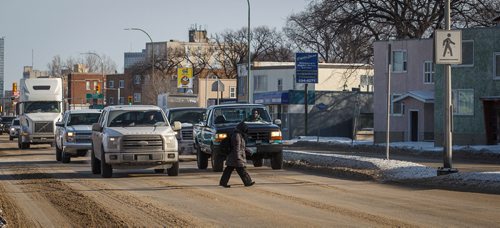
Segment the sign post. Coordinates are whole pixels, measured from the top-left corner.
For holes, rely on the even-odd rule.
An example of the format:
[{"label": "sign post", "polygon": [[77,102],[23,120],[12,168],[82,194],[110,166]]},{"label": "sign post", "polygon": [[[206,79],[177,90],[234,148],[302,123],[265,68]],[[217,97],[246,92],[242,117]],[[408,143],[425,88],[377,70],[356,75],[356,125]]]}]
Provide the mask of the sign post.
[{"label": "sign post", "polygon": [[304,91],[305,121],[305,136],[309,135],[308,134],[308,83],[318,83],[318,53],[296,53],[295,58],[295,69],[296,83],[305,83],[304,87]]},{"label": "sign post", "polygon": [[445,72],[445,82],[444,89],[445,93],[444,100],[444,125],[443,132],[445,141],[443,153],[443,167],[438,167],[437,174],[440,175],[455,173],[459,170],[452,168],[452,138],[453,110],[451,98],[451,64],[459,64],[462,62],[461,39],[461,31],[450,30],[450,0],[446,0],[445,15],[445,30],[435,30],[435,41],[434,45],[435,53],[435,60],[436,64],[444,64]]}]

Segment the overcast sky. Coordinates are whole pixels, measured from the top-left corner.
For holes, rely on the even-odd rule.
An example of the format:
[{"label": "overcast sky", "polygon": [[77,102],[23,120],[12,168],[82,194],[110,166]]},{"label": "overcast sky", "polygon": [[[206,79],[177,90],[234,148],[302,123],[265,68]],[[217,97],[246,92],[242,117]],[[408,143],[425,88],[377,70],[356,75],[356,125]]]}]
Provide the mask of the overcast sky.
[{"label": "overcast sky", "polygon": [[[139,31],[123,31],[128,27],[136,27],[141,28],[148,32],[154,41],[164,41],[172,39],[184,41],[188,41],[188,30],[192,25],[197,24],[205,27],[209,35],[221,32],[227,29],[239,29],[247,26],[247,0],[42,0],[0,0],[0,37],[5,37],[5,90],[10,90],[12,82],[17,81],[22,77],[22,66],[32,65],[32,49],[34,53],[34,69],[45,70],[53,56],[60,55],[63,60],[71,56],[76,58],[83,52],[91,51],[109,56],[116,62],[119,72],[123,72],[123,53],[131,51],[135,52],[141,51],[149,40],[146,35]],[[286,18],[291,14],[303,11],[310,0],[250,0],[251,6],[251,27],[266,25],[272,28],[281,29],[285,24]]]}]

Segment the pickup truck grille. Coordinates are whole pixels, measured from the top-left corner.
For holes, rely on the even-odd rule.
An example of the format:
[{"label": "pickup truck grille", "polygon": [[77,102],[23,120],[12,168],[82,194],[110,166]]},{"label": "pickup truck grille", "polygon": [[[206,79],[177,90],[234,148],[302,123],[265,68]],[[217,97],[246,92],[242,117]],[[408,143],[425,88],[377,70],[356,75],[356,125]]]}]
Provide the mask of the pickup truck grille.
[{"label": "pickup truck grille", "polygon": [[248,134],[248,138],[252,140],[269,140],[270,138],[270,132],[249,132]]},{"label": "pickup truck grille", "polygon": [[46,133],[48,132],[53,133],[53,131],[54,127],[53,122],[35,122],[34,125],[35,126],[34,131],[36,133]]},{"label": "pickup truck grille", "polygon": [[193,140],[193,129],[182,129],[181,132],[181,136],[182,138],[180,139],[187,140]]},{"label": "pickup truck grille", "polygon": [[129,150],[130,151],[135,151],[139,150],[143,151],[163,151],[163,140],[161,136],[159,135],[127,135],[123,137],[122,143],[122,147],[125,151]]},{"label": "pickup truck grille", "polygon": [[91,133],[86,133],[88,132],[83,133],[77,132],[76,135],[76,143],[91,143]]}]

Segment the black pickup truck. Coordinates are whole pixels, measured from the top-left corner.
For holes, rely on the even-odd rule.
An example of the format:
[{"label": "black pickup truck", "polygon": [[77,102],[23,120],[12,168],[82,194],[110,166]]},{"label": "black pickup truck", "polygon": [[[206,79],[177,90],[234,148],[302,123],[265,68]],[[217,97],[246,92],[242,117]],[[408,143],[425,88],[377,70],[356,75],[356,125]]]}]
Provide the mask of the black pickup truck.
[{"label": "black pickup truck", "polygon": [[[208,158],[211,158],[211,163],[213,171],[218,172],[222,171],[226,157],[230,150],[230,139],[235,127],[239,122],[244,121],[248,126],[248,135],[246,143],[248,150],[246,156],[248,160],[252,160],[255,167],[259,167],[263,165],[263,159],[270,159],[272,169],[282,169],[283,157],[282,152],[283,148],[281,131],[279,126],[281,122],[278,118],[273,124],[270,116],[265,106],[257,104],[228,104],[226,105],[216,105],[208,108],[204,117],[204,121],[194,127],[195,146],[197,158],[197,165],[199,169],[206,169],[208,165]],[[252,111],[259,112],[260,116],[259,120],[251,120]]]}]

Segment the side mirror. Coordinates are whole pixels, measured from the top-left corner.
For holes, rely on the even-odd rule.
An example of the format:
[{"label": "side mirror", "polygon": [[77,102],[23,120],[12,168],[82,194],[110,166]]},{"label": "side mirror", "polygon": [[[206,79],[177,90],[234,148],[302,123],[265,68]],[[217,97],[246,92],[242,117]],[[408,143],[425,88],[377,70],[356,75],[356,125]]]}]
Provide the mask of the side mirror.
[{"label": "side mirror", "polygon": [[181,122],[177,121],[174,121],[172,129],[175,131],[178,131],[182,129],[182,127]]},{"label": "side mirror", "polygon": [[102,128],[100,124],[99,123],[95,123],[93,124],[92,125],[92,131],[94,131],[101,132],[102,130]]},{"label": "side mirror", "polygon": [[56,122],[56,124],[55,125],[59,127],[64,127],[64,123],[62,122]]},{"label": "side mirror", "polygon": [[279,119],[275,119],[274,122],[274,124],[279,125],[283,124],[281,123],[283,122]]}]

